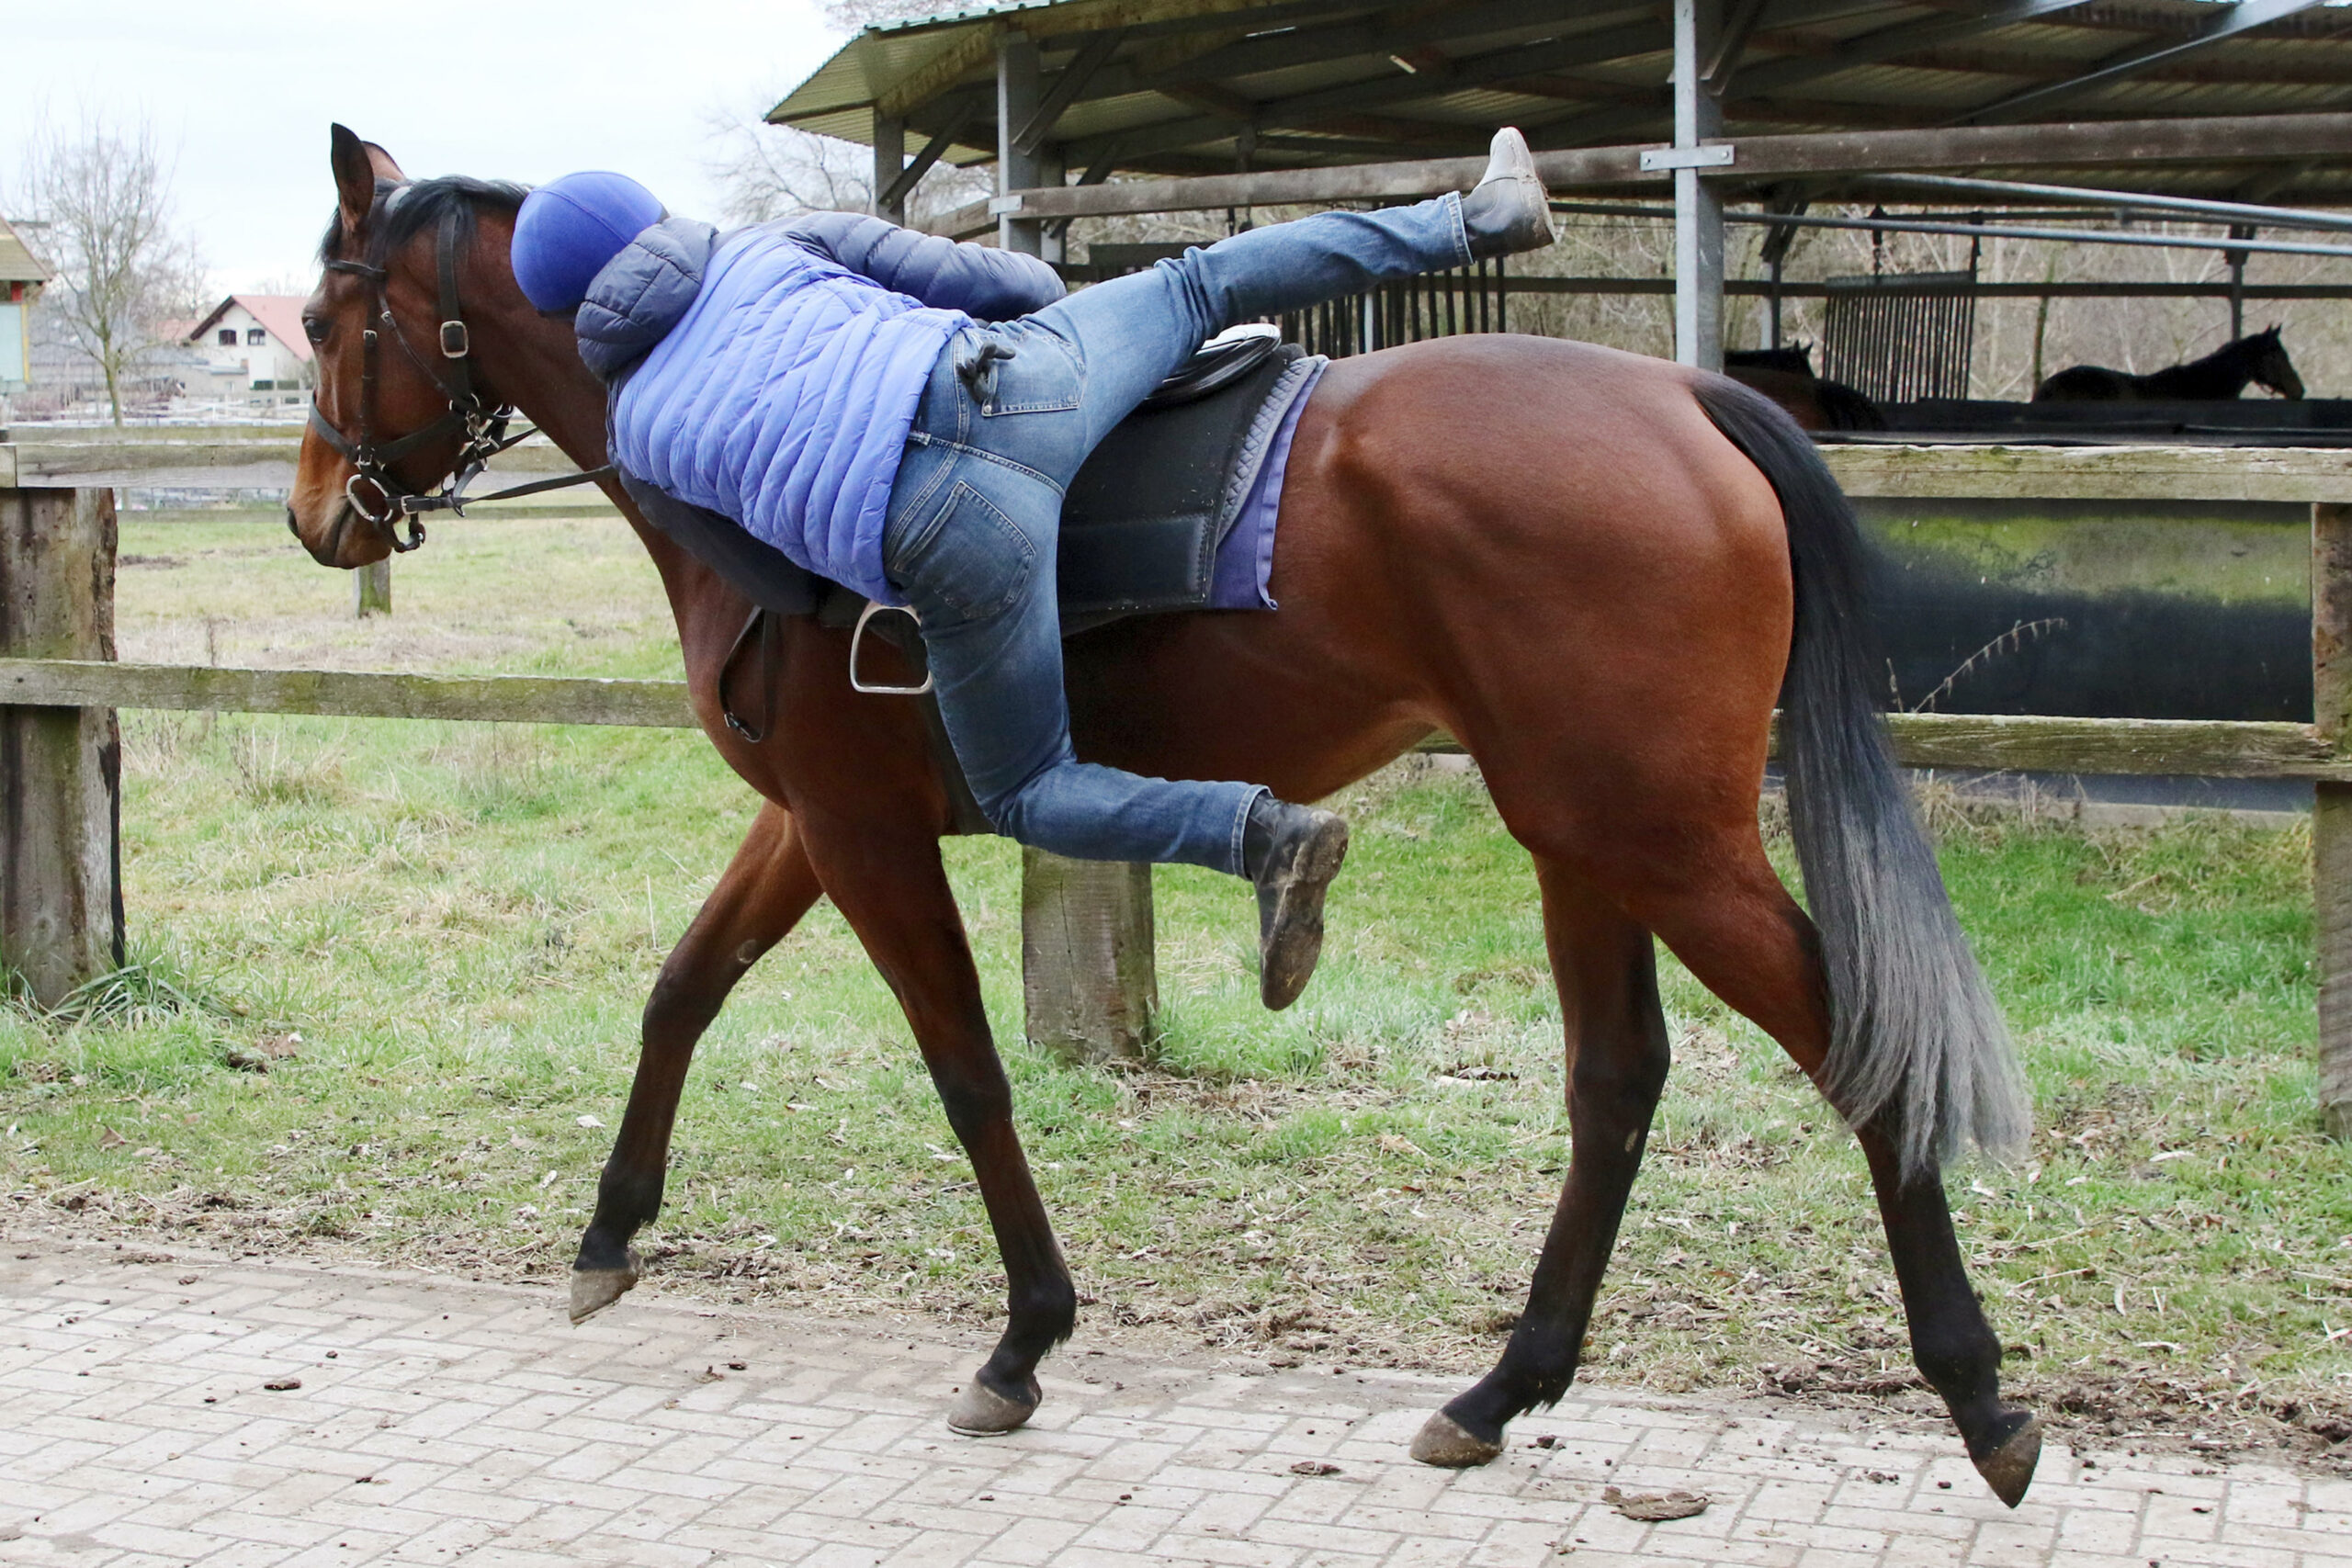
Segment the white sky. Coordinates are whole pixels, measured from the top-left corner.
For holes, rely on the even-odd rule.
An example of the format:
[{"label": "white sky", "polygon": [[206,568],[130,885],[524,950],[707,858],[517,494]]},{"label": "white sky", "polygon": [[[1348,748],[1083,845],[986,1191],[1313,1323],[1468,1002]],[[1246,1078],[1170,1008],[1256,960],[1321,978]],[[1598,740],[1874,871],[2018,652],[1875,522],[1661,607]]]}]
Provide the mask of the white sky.
[{"label": "white sky", "polygon": [[51,0],[8,9],[8,75],[16,90],[0,95],[0,197],[17,183],[28,132],[45,105],[52,119],[70,124],[85,107],[120,121],[145,115],[167,149],[176,147],[175,208],[224,292],[289,276],[310,280],[315,246],[333,207],[328,126],[337,119],[389,150],[412,177],[452,172],[538,183],[576,168],[615,168],[644,181],[675,211],[716,217],[716,192],[703,164],[718,151],[707,124],[714,110],[755,118],[817,67],[842,40],[809,0]]}]

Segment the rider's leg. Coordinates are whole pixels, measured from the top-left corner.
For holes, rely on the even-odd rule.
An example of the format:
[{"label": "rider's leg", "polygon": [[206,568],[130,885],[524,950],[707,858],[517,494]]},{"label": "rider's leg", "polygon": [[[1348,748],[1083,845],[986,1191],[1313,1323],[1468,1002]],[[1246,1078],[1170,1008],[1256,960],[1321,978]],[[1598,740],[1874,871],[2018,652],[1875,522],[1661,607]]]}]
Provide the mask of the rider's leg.
[{"label": "rider's leg", "polygon": [[[1264,790],[1245,783],[1167,782],[1077,761],[1070,746],[1056,593],[1060,491],[1040,473],[958,441],[978,419],[956,374],[955,344],[935,374],[899,479],[884,539],[884,567],[920,618],[943,718],[976,798],[998,830],[1027,844],[1079,858],[1184,863],[1242,875],[1250,806]],[[1026,354],[1001,367],[994,391],[1002,421],[1026,421],[1034,447],[1056,446],[1050,424],[1075,424],[1075,409],[1032,406],[1075,402],[1075,367]]]},{"label": "rider's leg", "polygon": [[934,367],[895,485],[882,546],[887,574],[920,616],[944,722],[976,796],[993,826],[1017,840],[1075,857],[1196,863],[1250,878],[1261,904],[1261,998],[1270,1009],[1286,1007],[1306,985],[1320,951],[1322,895],[1345,852],[1346,825],[1332,815],[1273,801],[1261,786],[1236,783],[1170,782],[1078,761],[1070,745],[1058,623],[1057,551],[1062,487],[1043,470],[1073,471],[1085,448],[1079,367],[1061,339],[1035,328],[1010,359],[989,360],[983,351],[1009,347],[1003,330],[960,333]]},{"label": "rider's leg", "polygon": [[1047,330],[1071,345],[1084,367],[1088,451],[1209,337],[1231,325],[1366,289],[1381,283],[1466,265],[1471,258],[1458,196],[1449,193],[1430,201],[1373,212],[1331,211],[1253,229],[1130,275],[1085,288],[1014,324]]},{"label": "rider's leg", "polygon": [[[1207,338],[1237,323],[1302,308],[1391,282],[1551,243],[1547,200],[1522,139],[1509,130],[1498,134],[1487,175],[1467,199],[1451,193],[1416,204],[1368,212],[1330,211],[1250,230],[1159,264],[1143,272],[1089,287],[1011,325],[1044,328],[1069,344],[1083,368],[1087,451]],[[1076,468],[1055,477],[1066,484]]]}]

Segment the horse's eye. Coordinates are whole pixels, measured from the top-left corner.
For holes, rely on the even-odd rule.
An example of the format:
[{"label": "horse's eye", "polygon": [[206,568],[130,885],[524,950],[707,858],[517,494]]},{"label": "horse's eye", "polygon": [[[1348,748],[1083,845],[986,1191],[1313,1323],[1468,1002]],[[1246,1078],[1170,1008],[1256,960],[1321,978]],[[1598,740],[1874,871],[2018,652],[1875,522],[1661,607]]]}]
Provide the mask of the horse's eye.
[{"label": "horse's eye", "polygon": [[315,345],[323,344],[331,332],[332,323],[321,319],[305,317],[303,322],[304,331],[310,342]]}]

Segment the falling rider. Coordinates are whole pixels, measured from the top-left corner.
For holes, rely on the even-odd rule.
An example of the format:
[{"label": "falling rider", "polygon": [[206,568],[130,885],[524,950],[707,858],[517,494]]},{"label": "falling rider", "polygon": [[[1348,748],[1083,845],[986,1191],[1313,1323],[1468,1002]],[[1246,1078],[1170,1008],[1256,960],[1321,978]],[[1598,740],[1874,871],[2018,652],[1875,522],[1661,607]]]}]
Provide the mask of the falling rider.
[{"label": "falling rider", "polygon": [[1336,814],[1280,800],[1256,784],[1157,780],[1077,760],[1070,741],[1057,593],[1057,542],[1064,491],[1093,447],[1207,339],[1227,328],[1406,277],[1550,243],[1549,204],[1522,137],[1499,131],[1485,175],[1471,192],[1372,212],[1332,211],[1257,228],[1067,296],[1054,270],[1035,257],[921,234],[867,216],[823,212],[721,235],[708,224],[671,217],[649,190],[617,174],[576,173],[532,192],[518,215],[512,253],[516,281],[540,311],[574,312],[581,355],[612,387],[610,457],[671,496],[730,518],[808,571],[917,615],[947,734],[982,811],[1001,834],[1069,857],[1199,864],[1249,878],[1260,901],[1261,999],[1276,1010],[1296,998],[1320,955],[1324,894],[1346,853],[1347,826]]}]

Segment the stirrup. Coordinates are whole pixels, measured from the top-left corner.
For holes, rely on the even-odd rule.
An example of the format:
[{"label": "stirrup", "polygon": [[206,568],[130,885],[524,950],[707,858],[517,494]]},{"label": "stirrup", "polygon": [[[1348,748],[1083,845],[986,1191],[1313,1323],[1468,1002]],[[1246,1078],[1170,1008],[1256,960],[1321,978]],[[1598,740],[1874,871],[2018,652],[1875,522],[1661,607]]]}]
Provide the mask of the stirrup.
[{"label": "stirrup", "polygon": [[862,641],[871,620],[878,614],[904,614],[920,629],[920,617],[911,607],[888,605],[869,600],[861,612],[854,627],[849,660],[850,680],[854,690],[861,694],[920,697],[933,691],[934,682],[927,668],[922,685],[916,686],[865,683],[859,675]]}]

